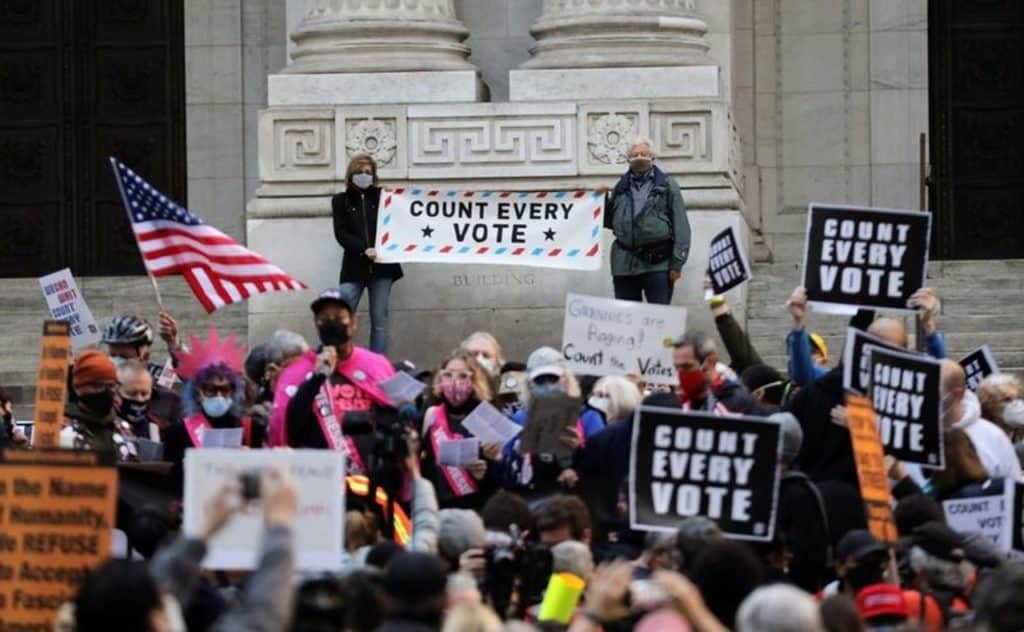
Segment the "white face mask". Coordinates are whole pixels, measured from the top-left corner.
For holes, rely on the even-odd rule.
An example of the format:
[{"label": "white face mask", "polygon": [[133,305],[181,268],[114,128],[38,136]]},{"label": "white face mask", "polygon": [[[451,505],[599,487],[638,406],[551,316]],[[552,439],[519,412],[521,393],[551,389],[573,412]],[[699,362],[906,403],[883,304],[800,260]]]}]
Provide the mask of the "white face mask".
[{"label": "white face mask", "polygon": [[1024,400],[1020,399],[1015,399],[1007,404],[1003,410],[1003,422],[1008,425],[1016,427],[1024,426]]},{"label": "white face mask", "polygon": [[371,187],[374,179],[372,174],[357,173],[352,176],[352,181],[355,186],[361,189],[367,189]]},{"label": "white face mask", "polygon": [[597,395],[589,397],[588,401],[588,405],[593,408],[607,415],[610,408],[610,400],[608,397],[596,396]]},{"label": "white face mask", "polygon": [[475,358],[477,362],[487,373],[492,374],[494,373],[495,364],[493,360],[487,357],[482,354],[476,354]]}]

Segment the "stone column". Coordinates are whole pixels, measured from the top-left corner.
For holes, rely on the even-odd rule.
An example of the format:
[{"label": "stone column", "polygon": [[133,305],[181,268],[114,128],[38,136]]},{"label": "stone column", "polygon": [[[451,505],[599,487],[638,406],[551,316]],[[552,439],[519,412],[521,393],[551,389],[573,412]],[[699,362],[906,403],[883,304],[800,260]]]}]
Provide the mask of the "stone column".
[{"label": "stone column", "polygon": [[427,71],[476,70],[467,59],[471,50],[463,42],[470,33],[455,14],[454,0],[305,0],[303,19],[290,35],[294,43],[290,65],[283,71],[289,73],[362,73]]},{"label": "stone column", "polygon": [[537,40],[530,59],[522,68],[593,68],[659,66],[683,66],[707,64],[708,45],[704,37],[708,26],[696,13],[693,0],[544,0],[542,15],[530,30]]}]

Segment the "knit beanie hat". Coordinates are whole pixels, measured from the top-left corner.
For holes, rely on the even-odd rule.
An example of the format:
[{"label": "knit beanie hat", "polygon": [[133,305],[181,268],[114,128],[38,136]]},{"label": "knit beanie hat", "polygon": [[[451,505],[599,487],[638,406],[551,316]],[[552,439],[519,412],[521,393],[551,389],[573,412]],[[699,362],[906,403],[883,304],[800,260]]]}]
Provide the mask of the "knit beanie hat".
[{"label": "knit beanie hat", "polygon": [[75,389],[85,385],[104,382],[117,382],[117,371],[112,361],[105,353],[92,349],[81,352],[75,359],[72,371],[72,382]]}]

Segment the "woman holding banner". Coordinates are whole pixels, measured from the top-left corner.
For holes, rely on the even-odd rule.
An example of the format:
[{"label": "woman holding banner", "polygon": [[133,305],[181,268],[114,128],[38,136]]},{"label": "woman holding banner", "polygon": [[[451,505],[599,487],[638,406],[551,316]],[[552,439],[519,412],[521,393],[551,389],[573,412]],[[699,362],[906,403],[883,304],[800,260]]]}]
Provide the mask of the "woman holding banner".
[{"label": "woman holding banner", "polygon": [[332,197],[333,225],[336,239],[344,250],[340,279],[340,290],[348,299],[351,306],[357,310],[364,290],[369,291],[371,329],[370,350],[386,356],[388,340],[388,317],[391,285],[403,276],[401,265],[376,263],[377,253],[375,249],[380,192],[377,163],[370,155],[361,154],[351,158],[346,175],[346,190]]}]

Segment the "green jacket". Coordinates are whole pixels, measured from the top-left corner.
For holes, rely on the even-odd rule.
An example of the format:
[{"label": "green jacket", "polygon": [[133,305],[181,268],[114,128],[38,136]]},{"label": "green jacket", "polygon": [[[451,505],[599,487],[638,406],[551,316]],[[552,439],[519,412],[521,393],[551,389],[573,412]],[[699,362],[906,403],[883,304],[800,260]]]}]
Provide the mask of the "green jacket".
[{"label": "green jacket", "polygon": [[65,409],[65,416],[71,419],[73,430],[75,434],[74,445],[75,449],[83,449],[110,454],[116,457],[118,453],[115,437],[115,416],[112,411],[105,417],[99,417],[92,413],[81,408],[77,403],[67,402]]},{"label": "green jacket", "polygon": [[[646,207],[634,218],[629,173],[622,177],[606,201],[606,226],[612,228],[616,239],[611,252],[611,268],[613,276],[630,276],[659,271],[680,271],[689,257],[691,233],[680,188],[677,182],[655,166],[654,183]],[[672,255],[670,259],[656,264],[649,264],[627,250],[661,241],[673,239]]]}]

